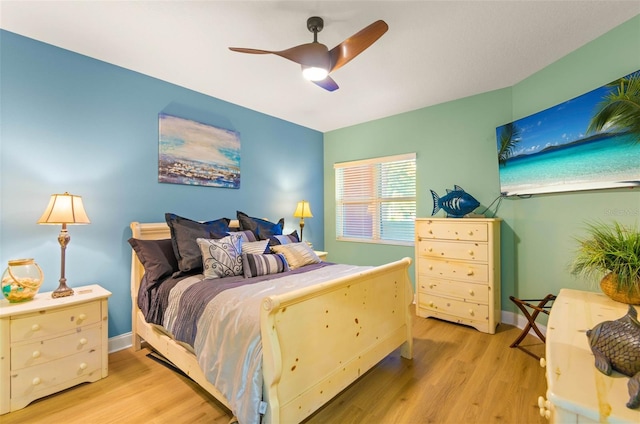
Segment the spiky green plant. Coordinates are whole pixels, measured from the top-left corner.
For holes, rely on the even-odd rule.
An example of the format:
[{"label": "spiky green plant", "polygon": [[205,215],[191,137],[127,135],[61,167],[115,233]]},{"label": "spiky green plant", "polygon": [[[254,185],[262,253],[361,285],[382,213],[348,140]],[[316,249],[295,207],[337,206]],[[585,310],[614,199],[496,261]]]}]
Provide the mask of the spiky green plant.
[{"label": "spiky green plant", "polygon": [[617,289],[622,292],[629,292],[640,285],[640,233],[636,227],[626,227],[615,221],[611,224],[600,222],[587,224],[587,230],[588,236],[583,238],[576,238],[579,247],[571,267],[571,274],[578,276],[600,279],[607,273],[614,273],[617,277]]}]

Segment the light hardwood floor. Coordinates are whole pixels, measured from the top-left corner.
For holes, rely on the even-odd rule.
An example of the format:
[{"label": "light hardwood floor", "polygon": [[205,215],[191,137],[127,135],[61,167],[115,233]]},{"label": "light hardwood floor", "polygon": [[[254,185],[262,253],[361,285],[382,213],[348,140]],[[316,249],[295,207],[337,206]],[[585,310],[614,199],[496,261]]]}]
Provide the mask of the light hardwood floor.
[{"label": "light hardwood floor", "polygon": [[[495,335],[488,335],[471,328],[433,319],[416,318],[414,322],[414,360],[402,359],[397,350],[304,422],[308,424],[338,423],[343,424],[484,423],[543,424],[547,421],[539,416],[536,398],[546,392],[544,370],[535,359],[518,349],[508,347],[521,330],[501,323]],[[193,382],[146,356],[147,351],[134,352],[128,349],[109,355],[109,377],[95,383],[85,384],[34,402],[24,409],[0,416],[1,424],[28,423],[102,424],[107,423],[228,423],[230,414]],[[536,337],[528,336],[522,344],[538,354],[544,353],[544,346]]]}]

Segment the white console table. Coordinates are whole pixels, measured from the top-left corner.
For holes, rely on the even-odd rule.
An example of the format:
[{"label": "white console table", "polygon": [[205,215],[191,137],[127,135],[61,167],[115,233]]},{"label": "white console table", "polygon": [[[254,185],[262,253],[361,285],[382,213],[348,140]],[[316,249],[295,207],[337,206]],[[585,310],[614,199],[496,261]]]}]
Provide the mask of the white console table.
[{"label": "white console table", "polygon": [[610,376],[606,376],[596,369],[586,334],[586,330],[590,329],[600,322],[618,319],[627,313],[628,305],[613,301],[601,293],[562,289],[553,305],[548,322],[546,337],[546,359],[547,399],[540,398],[541,413],[545,414],[553,423],[640,423],[640,409],[632,410],[625,406],[629,399],[627,384],[629,378],[615,371]]}]

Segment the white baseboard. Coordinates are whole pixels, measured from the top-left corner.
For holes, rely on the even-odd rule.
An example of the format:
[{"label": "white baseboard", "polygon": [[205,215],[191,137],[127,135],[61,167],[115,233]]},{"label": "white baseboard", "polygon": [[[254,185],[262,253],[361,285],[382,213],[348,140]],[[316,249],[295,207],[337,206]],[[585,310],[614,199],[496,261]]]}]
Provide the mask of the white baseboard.
[{"label": "white baseboard", "polygon": [[122,334],[108,339],[108,352],[111,353],[128,348],[132,346],[132,332],[127,332],[129,333]]},{"label": "white baseboard", "polygon": [[[128,348],[132,346],[132,333],[130,332],[110,338],[108,339],[108,351],[111,353]],[[526,326],[528,322],[526,318],[522,315],[507,311],[501,311],[501,323],[512,325],[522,329]],[[546,326],[539,324],[537,326],[546,337]],[[530,334],[537,338],[537,335],[531,331]]]}]

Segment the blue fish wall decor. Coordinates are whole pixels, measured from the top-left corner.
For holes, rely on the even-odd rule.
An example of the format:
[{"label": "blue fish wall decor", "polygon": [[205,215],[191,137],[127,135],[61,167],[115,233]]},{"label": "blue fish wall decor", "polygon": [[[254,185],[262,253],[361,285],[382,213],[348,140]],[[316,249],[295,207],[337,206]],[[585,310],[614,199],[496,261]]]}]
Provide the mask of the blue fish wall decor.
[{"label": "blue fish wall decor", "polygon": [[462,218],[467,214],[473,212],[480,204],[475,198],[466,192],[459,185],[454,185],[454,190],[447,189],[447,194],[439,198],[438,194],[431,190],[434,205],[433,207],[432,216],[442,209],[447,213],[447,217]]}]

